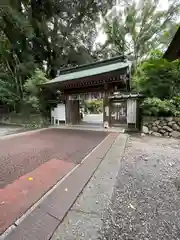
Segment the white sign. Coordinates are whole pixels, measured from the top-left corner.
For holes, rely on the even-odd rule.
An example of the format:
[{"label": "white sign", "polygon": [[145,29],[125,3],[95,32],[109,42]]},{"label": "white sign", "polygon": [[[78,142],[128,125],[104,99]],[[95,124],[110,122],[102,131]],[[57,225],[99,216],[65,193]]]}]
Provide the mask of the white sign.
[{"label": "white sign", "polygon": [[137,104],[137,100],[133,99],[128,99],[127,102],[127,123],[136,123],[136,114]]},{"label": "white sign", "polygon": [[106,105],[105,110],[106,116],[109,116],[109,107],[107,106]]}]

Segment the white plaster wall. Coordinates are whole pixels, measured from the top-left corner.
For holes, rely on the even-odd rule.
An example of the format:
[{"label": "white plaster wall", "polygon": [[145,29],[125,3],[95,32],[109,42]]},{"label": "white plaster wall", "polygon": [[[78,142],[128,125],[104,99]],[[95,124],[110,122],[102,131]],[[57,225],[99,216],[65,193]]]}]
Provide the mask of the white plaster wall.
[{"label": "white plaster wall", "polygon": [[65,104],[58,104],[56,108],[51,109],[51,119],[53,116],[53,118],[58,120],[59,121],[65,121]]}]

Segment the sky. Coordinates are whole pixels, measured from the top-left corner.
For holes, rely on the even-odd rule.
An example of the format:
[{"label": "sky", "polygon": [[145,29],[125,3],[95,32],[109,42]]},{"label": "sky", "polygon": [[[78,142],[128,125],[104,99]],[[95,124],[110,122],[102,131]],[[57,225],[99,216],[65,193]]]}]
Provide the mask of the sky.
[{"label": "sky", "polygon": [[160,0],[160,4],[159,9],[163,10],[167,10],[168,6],[168,0]]},{"label": "sky", "polygon": [[[168,6],[168,2],[170,1],[166,0],[160,0],[159,9],[164,10],[166,10]],[[117,5],[122,1],[120,0],[116,0]],[[139,0],[136,0],[137,3]]]},{"label": "sky", "polygon": [[[100,30],[95,42],[95,45],[99,43],[102,44],[106,41],[106,35]],[[160,10],[167,10],[168,6],[168,2],[170,1],[167,0],[160,0],[160,2],[158,8]],[[120,1],[122,0],[116,0],[117,4],[116,2],[116,8],[118,8],[118,3],[122,2]],[[136,0],[137,2],[140,0]]]}]

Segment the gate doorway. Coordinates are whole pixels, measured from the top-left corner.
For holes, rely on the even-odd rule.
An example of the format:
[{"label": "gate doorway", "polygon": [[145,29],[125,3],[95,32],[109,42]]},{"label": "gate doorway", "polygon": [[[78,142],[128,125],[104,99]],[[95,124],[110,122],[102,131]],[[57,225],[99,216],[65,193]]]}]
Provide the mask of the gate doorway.
[{"label": "gate doorway", "polygon": [[[77,107],[71,104],[69,104],[71,108],[72,109],[67,112],[68,115],[68,112],[71,112],[71,116],[67,116],[68,121],[69,119],[69,124],[78,125],[89,127],[98,127],[98,128],[103,126],[103,93],[101,92],[91,92],[89,93],[73,94],[68,97],[69,100],[70,98],[70,102],[78,102]],[[74,116],[74,118],[71,117]]]},{"label": "gate doorway", "polygon": [[127,124],[127,101],[125,100],[126,101],[115,102],[111,102],[111,106],[110,107],[111,111],[110,120],[111,125],[118,125],[116,126],[120,125]]},{"label": "gate doorway", "polygon": [[92,100],[87,100],[82,102],[82,115],[81,124],[85,125],[98,126],[103,126],[103,100],[101,99],[90,99]]}]

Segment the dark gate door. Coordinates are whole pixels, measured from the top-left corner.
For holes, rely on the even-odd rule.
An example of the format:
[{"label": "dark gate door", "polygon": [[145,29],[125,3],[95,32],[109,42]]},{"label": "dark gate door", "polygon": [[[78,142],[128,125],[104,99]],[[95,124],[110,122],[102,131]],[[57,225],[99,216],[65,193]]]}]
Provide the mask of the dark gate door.
[{"label": "dark gate door", "polygon": [[119,102],[112,102],[111,105],[111,125],[113,125],[126,124],[127,122],[127,101],[123,101]]}]

